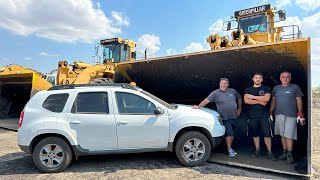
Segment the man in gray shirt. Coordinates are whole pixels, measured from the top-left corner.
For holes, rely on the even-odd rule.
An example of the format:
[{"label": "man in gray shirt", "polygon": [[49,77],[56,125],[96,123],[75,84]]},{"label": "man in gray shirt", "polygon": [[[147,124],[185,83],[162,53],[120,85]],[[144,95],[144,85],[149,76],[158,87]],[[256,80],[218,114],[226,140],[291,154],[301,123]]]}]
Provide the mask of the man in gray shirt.
[{"label": "man in gray shirt", "polygon": [[197,109],[206,105],[210,102],[215,102],[216,104],[218,113],[220,114],[223,121],[223,123],[226,129],[226,137],[225,137],[227,148],[227,152],[229,156],[234,156],[237,154],[232,148],[232,143],[234,138],[235,132],[235,128],[236,118],[240,115],[242,107],[242,99],[238,92],[232,88],[228,88],[229,86],[229,80],[226,78],[221,78],[219,86],[220,86],[220,88],[210,93],[208,97],[203,100],[199,105],[195,105],[193,108]]},{"label": "man in gray shirt", "polygon": [[294,142],[294,140],[297,140],[297,123],[299,120],[301,125],[304,125],[303,109],[302,102],[302,97],[303,95],[299,87],[295,84],[290,84],[291,78],[291,72],[282,72],[280,76],[281,85],[275,86],[272,92],[272,100],[270,108],[270,116],[272,116],[274,110],[275,118],[275,134],[281,136],[281,140],[283,149],[283,153],[279,157],[280,160],[287,160],[287,163],[292,163],[294,162],[292,154],[292,150]]}]

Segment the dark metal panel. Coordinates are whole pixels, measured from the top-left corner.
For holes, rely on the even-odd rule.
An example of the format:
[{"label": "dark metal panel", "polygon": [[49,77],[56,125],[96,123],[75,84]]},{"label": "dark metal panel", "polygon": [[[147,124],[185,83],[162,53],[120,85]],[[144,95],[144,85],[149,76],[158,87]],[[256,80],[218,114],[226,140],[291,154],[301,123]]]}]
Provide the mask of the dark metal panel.
[{"label": "dark metal panel", "polygon": [[[115,83],[135,81],[138,86],[163,99],[171,103],[180,103],[193,105],[198,103],[209,95],[208,94],[219,87],[220,78],[225,77],[230,80],[230,87],[235,89],[243,96],[245,88],[253,86],[252,77],[255,72],[260,72],[264,74],[264,80],[263,84],[272,88],[280,83],[279,77],[281,72],[286,71],[291,71],[293,79],[292,83],[298,84],[304,94],[303,101],[309,103],[304,103],[304,109],[307,110],[310,104],[310,71],[310,64],[305,53],[309,52],[309,47],[305,46],[307,41],[292,41],[288,43],[282,43],[263,46],[253,46],[249,48],[238,48],[187,54],[142,61],[138,62],[120,64],[121,73],[117,71],[114,79]],[[311,123],[310,109],[306,115],[307,120],[305,127],[298,126],[298,139],[295,145],[295,153],[298,159],[306,156],[311,157],[310,151]],[[240,127],[236,133],[242,144],[248,143],[247,130],[246,126],[247,120],[246,111],[247,107],[244,104],[243,112],[239,121]],[[280,142],[275,149],[281,150]]]}]

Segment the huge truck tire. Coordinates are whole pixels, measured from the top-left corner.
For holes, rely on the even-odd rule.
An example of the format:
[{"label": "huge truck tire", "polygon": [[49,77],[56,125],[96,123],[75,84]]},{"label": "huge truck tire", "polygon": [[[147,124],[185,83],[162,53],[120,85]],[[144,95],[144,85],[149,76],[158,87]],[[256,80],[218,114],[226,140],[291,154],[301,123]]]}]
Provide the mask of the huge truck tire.
[{"label": "huge truck tire", "polygon": [[97,79],[93,79],[93,80],[88,83],[90,84],[102,84],[113,83],[113,80],[109,78],[99,78]]},{"label": "huge truck tire", "polygon": [[42,171],[48,173],[57,173],[62,171],[66,168],[68,167],[72,160],[73,156],[73,154],[71,148],[67,142],[65,140],[58,137],[47,137],[39,142],[36,146],[33,152],[33,159],[36,166]]},{"label": "huge truck tire", "polygon": [[183,165],[192,167],[193,166],[198,166],[203,164],[209,159],[211,152],[211,146],[209,141],[206,136],[199,132],[195,131],[189,131],[180,136],[176,143],[175,148],[176,155]]}]

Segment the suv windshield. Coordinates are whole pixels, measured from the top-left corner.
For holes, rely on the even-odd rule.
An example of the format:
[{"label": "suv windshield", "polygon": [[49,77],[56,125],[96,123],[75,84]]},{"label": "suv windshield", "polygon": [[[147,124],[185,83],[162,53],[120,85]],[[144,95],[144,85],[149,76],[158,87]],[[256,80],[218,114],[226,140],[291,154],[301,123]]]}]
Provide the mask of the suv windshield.
[{"label": "suv windshield", "polygon": [[142,90],[140,90],[140,92],[155,100],[166,107],[172,109],[176,109],[176,108],[168,103],[157,97],[146,91]]},{"label": "suv windshield", "polygon": [[259,31],[260,32],[266,32],[267,30],[267,17],[265,15],[261,14],[258,14],[260,15],[245,17],[240,19],[239,22],[239,28],[243,30],[244,33],[251,33]]},{"label": "suv windshield", "polygon": [[103,60],[106,61],[110,61],[118,63],[118,62],[122,62],[126,61],[128,52],[125,50],[124,49],[124,45],[122,44],[112,44],[110,45],[105,45],[103,49]]}]

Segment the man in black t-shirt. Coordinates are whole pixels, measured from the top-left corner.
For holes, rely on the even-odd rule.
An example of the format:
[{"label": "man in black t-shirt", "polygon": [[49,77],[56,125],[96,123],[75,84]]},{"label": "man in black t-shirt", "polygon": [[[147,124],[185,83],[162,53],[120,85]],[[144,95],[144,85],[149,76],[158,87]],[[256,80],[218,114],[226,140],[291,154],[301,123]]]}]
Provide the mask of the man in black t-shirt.
[{"label": "man in black t-shirt", "polygon": [[271,149],[272,144],[271,137],[272,137],[271,126],[269,120],[269,110],[266,106],[271,96],[270,88],[262,85],[263,77],[261,73],[254,73],[253,79],[254,85],[245,89],[244,102],[249,105],[249,112],[248,110],[249,118],[249,135],[253,137],[254,142],[256,151],[250,157],[256,158],[261,155],[260,150],[260,132],[264,138],[264,141],[267,148],[268,153],[267,157],[272,160],[275,160],[275,157]]}]

